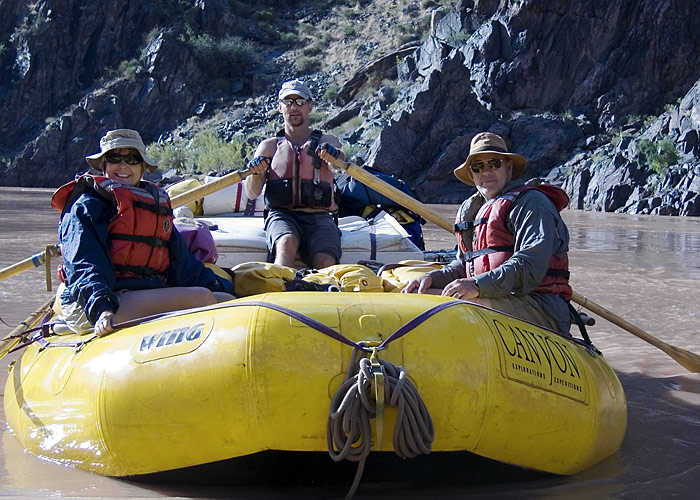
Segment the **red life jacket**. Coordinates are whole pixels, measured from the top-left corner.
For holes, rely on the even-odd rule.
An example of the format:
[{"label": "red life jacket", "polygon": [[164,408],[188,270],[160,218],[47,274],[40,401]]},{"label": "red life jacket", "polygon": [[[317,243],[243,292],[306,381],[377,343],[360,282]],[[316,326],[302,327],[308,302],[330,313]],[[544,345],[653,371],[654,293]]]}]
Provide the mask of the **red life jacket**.
[{"label": "red life jacket", "polygon": [[[469,278],[499,267],[514,254],[514,235],[506,228],[506,218],[518,196],[527,190],[535,189],[546,195],[559,211],[568,205],[569,198],[565,191],[553,185],[519,186],[518,187],[486,202],[479,210],[474,221],[466,221],[467,202],[463,203],[458,212],[455,225],[455,231],[460,249],[464,252],[468,263],[466,271]],[[562,294],[568,301],[573,293],[569,283],[568,253],[561,258],[551,257],[547,273],[535,291],[541,293]],[[473,228],[472,251],[468,251],[463,232]]]},{"label": "red life jacket", "polygon": [[122,279],[162,276],[169,266],[168,242],[172,233],[173,223],[172,207],[167,193],[160,187],[147,181],[141,181],[138,186],[127,186],[105,177],[86,174],[58,189],[52,197],[52,207],[64,215],[83,192],[91,190],[117,206],[118,210],[116,216],[108,225],[109,254],[114,265],[116,277]]},{"label": "red life jacket", "polygon": [[305,208],[324,209],[330,211],[338,210],[334,198],[333,188],[334,178],[332,171],[315,153],[322,133],[315,129],[310,139],[300,147],[296,147],[284,136],[284,130],[277,134],[277,148],[267,172],[267,178],[265,190],[265,200],[268,207],[273,208]]}]

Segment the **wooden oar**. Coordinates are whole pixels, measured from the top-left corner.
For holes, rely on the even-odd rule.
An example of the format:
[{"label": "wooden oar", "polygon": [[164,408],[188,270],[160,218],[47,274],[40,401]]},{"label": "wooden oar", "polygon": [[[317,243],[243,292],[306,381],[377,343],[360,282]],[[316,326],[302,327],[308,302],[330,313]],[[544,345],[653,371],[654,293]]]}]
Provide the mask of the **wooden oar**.
[{"label": "wooden oar", "polygon": [[[369,187],[377,191],[450,232],[453,232],[453,225],[439,214],[423,204],[356,165],[334,158],[326,151],[322,151],[320,155],[322,159],[344,170],[350,175]],[[667,344],[632,324],[596,303],[574,291],[571,300],[605,319],[663,351],[683,367],[694,373],[700,373],[700,357],[696,354],[678,347]]]},{"label": "wooden oar", "polygon": [[48,251],[49,259],[51,258],[60,256],[60,249],[58,245],[53,245],[48,247],[45,251],[36,254],[17,263],[0,270],[0,281],[20,273],[29,269],[32,269],[45,263],[47,253]]},{"label": "wooden oar", "polygon": [[638,337],[664,352],[689,371],[695,373],[700,373],[700,356],[689,351],[668,344],[651,335],[600,305],[592,301],[586,297],[574,291],[571,300],[604,318],[614,324]]},{"label": "wooden oar", "polygon": [[211,182],[206,183],[191,190],[180,194],[171,199],[172,208],[176,208],[182,206],[220,190],[224,188],[240,182],[252,173],[251,169],[244,169],[246,170],[233,172],[226,175]]},{"label": "wooden oar", "polygon": [[406,208],[420,215],[424,218],[453,233],[453,224],[445,219],[437,212],[428,207],[409,195],[372,174],[366,170],[352,163],[348,163],[335,158],[323,149],[320,154],[322,159],[344,170],[351,176],[367,186],[384,195]]},{"label": "wooden oar", "polygon": [[[179,207],[229,186],[237,183],[252,173],[248,168],[247,170],[232,172],[214,181],[202,185],[173,197],[171,201],[173,208]],[[24,260],[0,270],[0,281],[25,271],[39,266],[45,263],[47,251],[36,254]],[[60,250],[58,245],[49,246],[49,258],[60,256]]]},{"label": "wooden oar", "polygon": [[56,297],[51,297],[41,306],[23,321],[10,334],[0,341],[0,358],[4,357],[8,352],[15,348],[23,338],[23,333],[34,327],[48,311],[51,307]]}]

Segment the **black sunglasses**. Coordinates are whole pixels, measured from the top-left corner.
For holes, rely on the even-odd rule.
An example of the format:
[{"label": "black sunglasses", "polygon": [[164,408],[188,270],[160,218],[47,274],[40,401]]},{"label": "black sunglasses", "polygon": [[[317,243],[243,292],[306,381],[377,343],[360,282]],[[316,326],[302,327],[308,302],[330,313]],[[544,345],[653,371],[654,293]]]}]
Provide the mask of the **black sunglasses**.
[{"label": "black sunglasses", "polygon": [[502,163],[502,159],[494,158],[486,161],[477,161],[471,163],[470,168],[473,173],[479,173],[487,166],[493,170],[499,169]]},{"label": "black sunglasses", "polygon": [[292,106],[292,104],[296,104],[299,108],[300,107],[304,105],[308,102],[310,101],[310,99],[302,98],[303,97],[300,97],[296,98],[284,98],[280,100],[281,103],[288,107]]},{"label": "black sunglasses", "polygon": [[127,164],[132,166],[140,164],[143,160],[140,155],[136,154],[130,154],[124,155],[113,153],[106,153],[105,156],[105,162],[112,164],[118,164],[123,161]]}]

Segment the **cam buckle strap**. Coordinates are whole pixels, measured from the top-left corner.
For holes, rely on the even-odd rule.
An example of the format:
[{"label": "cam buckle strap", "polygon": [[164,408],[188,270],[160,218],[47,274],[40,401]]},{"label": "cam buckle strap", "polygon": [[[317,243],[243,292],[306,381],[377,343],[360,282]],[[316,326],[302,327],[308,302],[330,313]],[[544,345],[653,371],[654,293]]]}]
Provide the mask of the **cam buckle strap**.
[{"label": "cam buckle strap", "polygon": [[488,223],[488,218],[480,218],[472,221],[464,221],[457,223],[453,224],[453,232],[458,232],[472,229],[480,225]]},{"label": "cam buckle strap", "polygon": [[490,247],[475,251],[469,251],[465,253],[465,259],[470,262],[481,256],[488,254],[500,252],[514,252],[514,246],[498,246],[496,247]]},{"label": "cam buckle strap", "polygon": [[376,423],[377,439],[377,446],[380,451],[383,446],[383,429],[385,410],[385,373],[384,368],[379,361],[378,354],[378,344],[372,348],[372,352],[370,356],[370,360],[373,386],[374,386]]},{"label": "cam buckle strap", "polygon": [[306,153],[311,156],[313,160],[314,172],[313,179],[313,183],[317,186],[320,182],[320,169],[322,165],[322,159],[316,154],[316,150],[319,144],[320,139],[322,136],[322,132],[319,130],[313,130],[311,136],[311,141],[309,149]]}]

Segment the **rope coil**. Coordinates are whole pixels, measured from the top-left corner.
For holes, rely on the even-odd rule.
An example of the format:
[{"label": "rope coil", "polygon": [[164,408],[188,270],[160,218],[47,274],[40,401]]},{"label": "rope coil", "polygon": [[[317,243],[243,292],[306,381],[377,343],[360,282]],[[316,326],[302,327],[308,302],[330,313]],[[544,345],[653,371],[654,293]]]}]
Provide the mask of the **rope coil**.
[{"label": "rope coil", "polygon": [[[328,449],[331,458],[336,462],[346,459],[354,462],[360,462],[354,483],[347,498],[351,497],[359,482],[365,460],[370,452],[372,444],[372,433],[370,420],[377,415],[377,403],[372,397],[372,384],[373,380],[372,363],[363,352],[361,359],[357,362],[358,349],[354,348],[347,376],[332,398],[327,425],[327,435]],[[416,388],[406,376],[405,369],[384,360],[378,360],[382,367],[385,376],[384,389],[384,399],[388,406],[398,408],[393,437],[394,453],[401,458],[412,458],[420,454],[429,454],[434,437],[434,429],[432,420],[426,407]]]},{"label": "rope coil", "polygon": [[[342,460],[359,461],[368,455],[372,446],[370,419],[376,417],[376,403],[371,397],[372,372],[370,360],[364,356],[356,363],[357,352],[355,348],[347,377],[332,398],[327,428],[328,449],[332,459],[337,462]],[[379,360],[386,374],[385,393],[385,400],[388,406],[397,408],[397,414],[393,437],[394,451],[400,458],[412,458],[420,454],[429,454],[434,437],[433,423],[428,411],[418,391],[407,377],[404,367],[398,367],[385,360]]]}]

